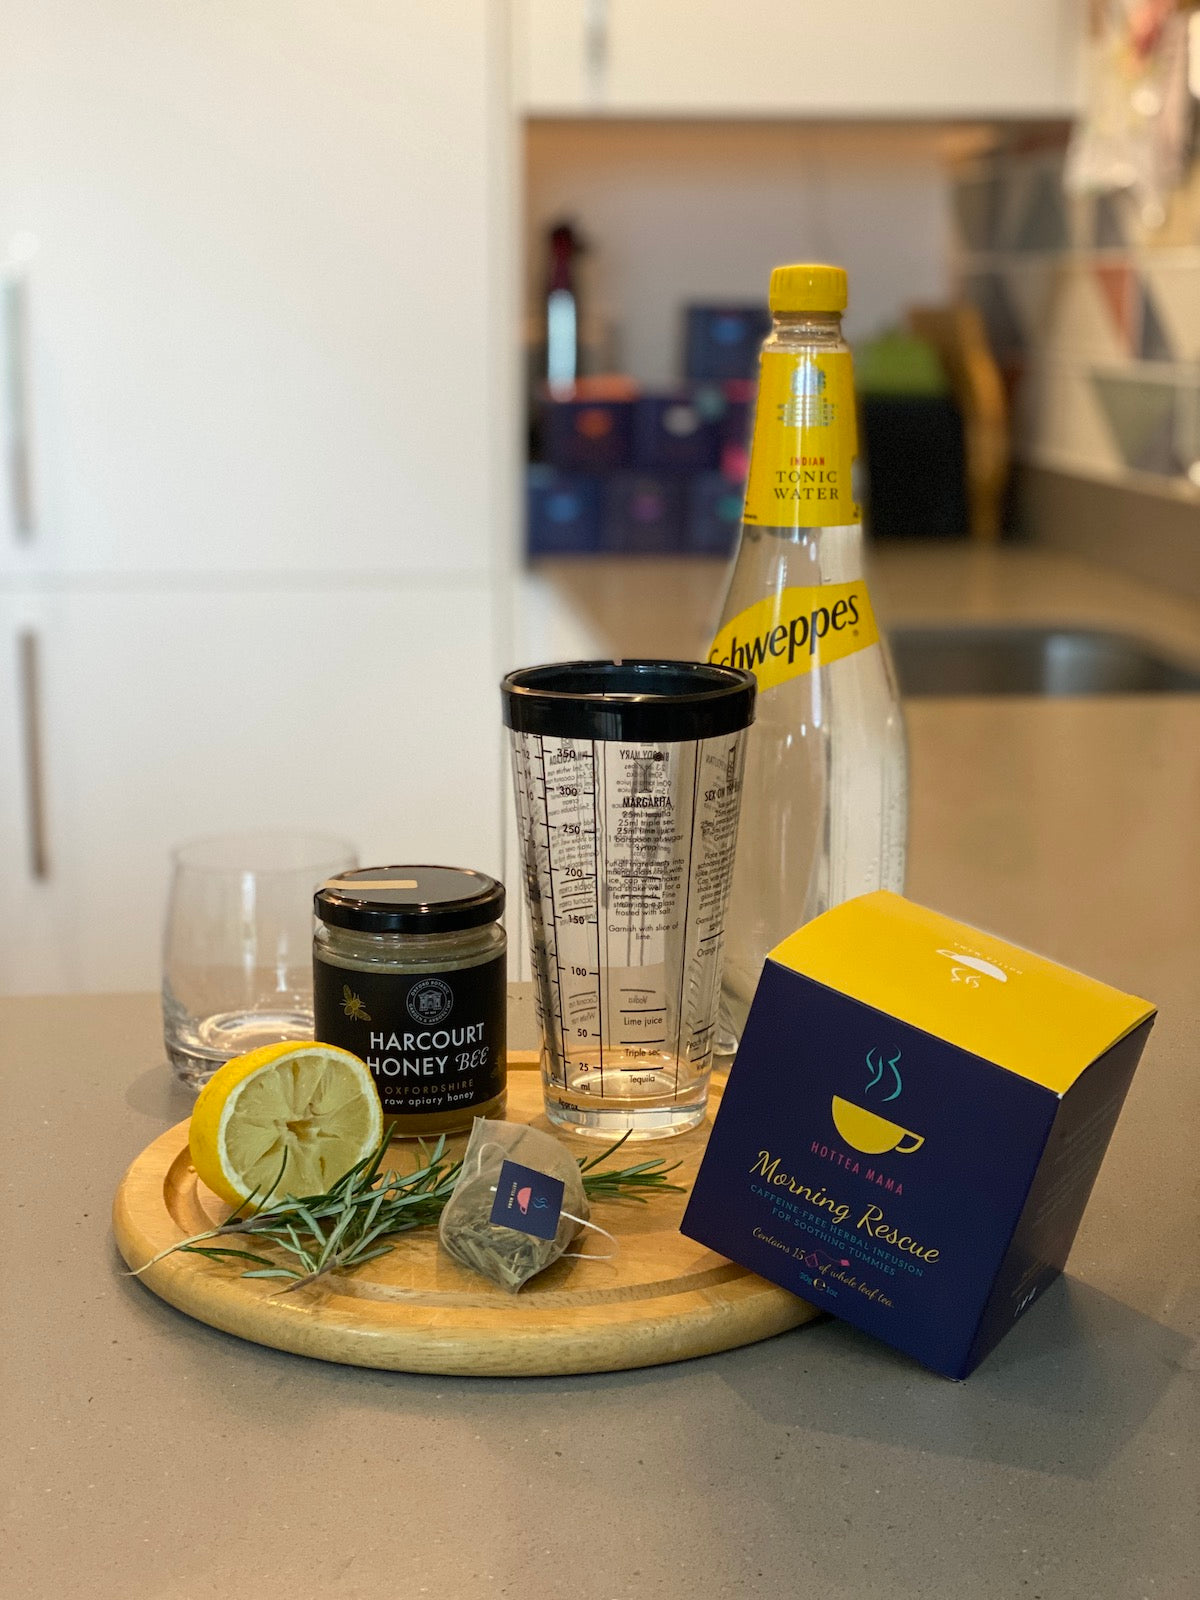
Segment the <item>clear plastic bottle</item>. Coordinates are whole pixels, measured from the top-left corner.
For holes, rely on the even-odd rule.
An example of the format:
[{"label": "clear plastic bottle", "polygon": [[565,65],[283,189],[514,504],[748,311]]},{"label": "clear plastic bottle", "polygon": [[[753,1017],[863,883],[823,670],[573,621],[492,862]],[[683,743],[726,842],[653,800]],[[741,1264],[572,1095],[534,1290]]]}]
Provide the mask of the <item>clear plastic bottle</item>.
[{"label": "clear plastic bottle", "polygon": [[762,347],[760,386],[740,541],[710,661],[754,669],[759,685],[757,720],[749,732],[737,856],[726,930],[720,1049],[736,1048],[767,952],[798,926],[844,899],[879,888],[903,890],[907,827],[907,756],[903,720],[890,656],[877,629],[864,577],[861,517],[857,499],[857,434],[851,354],[841,334],[847,275],[836,266],[798,265],[775,269],[769,295],[775,326]]}]

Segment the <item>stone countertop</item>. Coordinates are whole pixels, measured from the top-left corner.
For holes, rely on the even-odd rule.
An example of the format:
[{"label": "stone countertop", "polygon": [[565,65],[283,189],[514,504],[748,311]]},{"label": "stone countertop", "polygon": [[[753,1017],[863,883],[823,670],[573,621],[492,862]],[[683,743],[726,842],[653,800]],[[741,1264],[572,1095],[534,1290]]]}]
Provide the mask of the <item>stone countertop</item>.
[{"label": "stone countertop", "polygon": [[[1200,660],[1200,603],[1176,596],[1064,553],[1029,545],[972,546],[964,543],[918,543],[894,541],[868,545],[867,574],[879,618],[887,625],[965,622],[1063,623],[1112,629],[1141,636],[1191,660]],[[564,650],[633,656],[704,657],[720,610],[728,567],[724,561],[704,558],[604,558],[539,558],[527,578],[526,608],[534,618],[551,594]]]},{"label": "stone countertop", "polygon": [[14,1247],[3,1291],[7,1592],[32,1600],[195,1600],[203,1595],[476,1600],[626,1600],[816,1596],[827,1600],[1186,1600],[1200,1585],[1196,1131],[1200,1126],[1200,1077],[1194,1066],[1200,991],[1200,696],[1084,700],[923,701],[909,706],[913,783],[910,893],[931,904],[1154,1000],[1162,1007],[1078,1235],[1067,1272],[964,1384],[946,1382],[845,1325],[827,1319],[748,1349],[665,1367],[585,1378],[456,1380],[339,1368],[252,1346],[188,1320],[123,1275],[108,1229],[112,1191],[129,1160],[191,1104],[163,1067],[155,996],[0,1001],[5,1191]]}]

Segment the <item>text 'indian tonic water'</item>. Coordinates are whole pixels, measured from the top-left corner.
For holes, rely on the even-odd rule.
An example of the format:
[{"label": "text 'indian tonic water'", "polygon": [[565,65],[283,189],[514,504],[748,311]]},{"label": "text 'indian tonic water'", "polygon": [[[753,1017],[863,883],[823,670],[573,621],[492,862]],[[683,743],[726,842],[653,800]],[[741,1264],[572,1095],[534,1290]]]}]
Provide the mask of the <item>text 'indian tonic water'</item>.
[{"label": "text 'indian tonic water'", "polygon": [[891,661],[876,624],[864,575],[857,469],[858,450],[852,357],[840,330],[848,286],[844,269],[803,263],[775,269],[769,286],[773,328],[762,348],[759,389],[740,542],[710,662],[754,671],[759,690],[757,719],[748,739],[738,858],[727,925],[721,1045],[728,1050],[739,1039],[767,952],[795,927],[850,897],[878,889],[903,890],[907,819],[907,764],[904,729]]}]

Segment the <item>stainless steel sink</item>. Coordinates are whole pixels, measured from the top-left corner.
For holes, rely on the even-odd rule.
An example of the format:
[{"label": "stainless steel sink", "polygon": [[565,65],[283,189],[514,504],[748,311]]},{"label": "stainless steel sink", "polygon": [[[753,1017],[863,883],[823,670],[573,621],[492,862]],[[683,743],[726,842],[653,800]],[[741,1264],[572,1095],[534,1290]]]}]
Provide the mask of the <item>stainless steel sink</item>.
[{"label": "stainless steel sink", "polygon": [[902,627],[891,631],[889,637],[903,696],[974,696],[1007,695],[1063,696],[1200,691],[1200,672],[1134,637],[1102,630],[1050,625],[1020,626],[957,625],[944,627]]}]

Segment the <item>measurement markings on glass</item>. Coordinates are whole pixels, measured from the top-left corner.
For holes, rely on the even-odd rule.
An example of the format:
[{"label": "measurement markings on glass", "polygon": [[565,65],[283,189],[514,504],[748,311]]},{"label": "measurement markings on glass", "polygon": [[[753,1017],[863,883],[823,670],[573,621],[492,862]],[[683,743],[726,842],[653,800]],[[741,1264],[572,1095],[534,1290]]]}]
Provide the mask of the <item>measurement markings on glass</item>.
[{"label": "measurement markings on glass", "polygon": [[548,882],[551,907],[551,921],[554,932],[553,940],[554,952],[555,982],[559,1003],[560,1038],[565,1072],[566,1053],[565,1010],[563,1003],[563,991],[561,965],[559,958],[558,926],[554,900],[553,860],[550,848],[550,833],[548,812],[549,798],[545,764],[545,741],[539,737],[538,744],[542,775],[543,814],[546,818]]},{"label": "measurement markings on glass", "polygon": [[[588,1068],[597,1049],[603,1058],[603,1021],[600,994],[598,818],[595,803],[595,750],[566,738],[540,738],[544,789],[542,798],[548,895],[555,924],[555,959],[564,1081],[571,1081],[573,1067]],[[590,1085],[575,1083],[576,1090],[588,1093]]]},{"label": "measurement markings on glass", "polygon": [[524,765],[518,772],[518,800],[527,811],[527,875],[533,901],[541,901],[546,913],[530,916],[542,1013],[557,1010],[546,1050],[557,1088],[594,1105],[615,1094],[622,1108],[640,1097],[678,1101],[696,1084],[713,1054],[718,996],[716,969],[720,955],[740,770],[736,741],[718,739],[682,746],[530,735],[523,740]]},{"label": "measurement markings on glass", "polygon": [[600,895],[599,891],[600,871],[599,844],[601,825],[599,787],[596,776],[597,751],[595,739],[591,744],[592,783],[591,788],[592,810],[592,845],[593,879],[596,897],[596,915],[595,919],[596,939],[596,995],[599,1041],[599,1088],[602,1096],[604,1091],[604,1036],[603,1023],[605,1003],[600,976],[601,964],[600,937]]},{"label": "measurement markings on glass", "polygon": [[674,1095],[678,1098],[679,1088],[679,1065],[681,1055],[685,992],[689,964],[687,948],[692,881],[693,859],[697,827],[699,822],[697,811],[701,773],[698,747],[692,747],[693,774],[691,824],[689,835],[685,888],[684,911],[682,924],[684,941],[680,970],[678,1004],[676,1019]]},{"label": "measurement markings on glass", "polygon": [[711,1039],[707,1038],[715,1031],[715,1022],[711,1022],[698,1028],[693,1029],[690,1035],[687,1054],[689,1062],[693,1065],[702,1062],[712,1054]]}]

